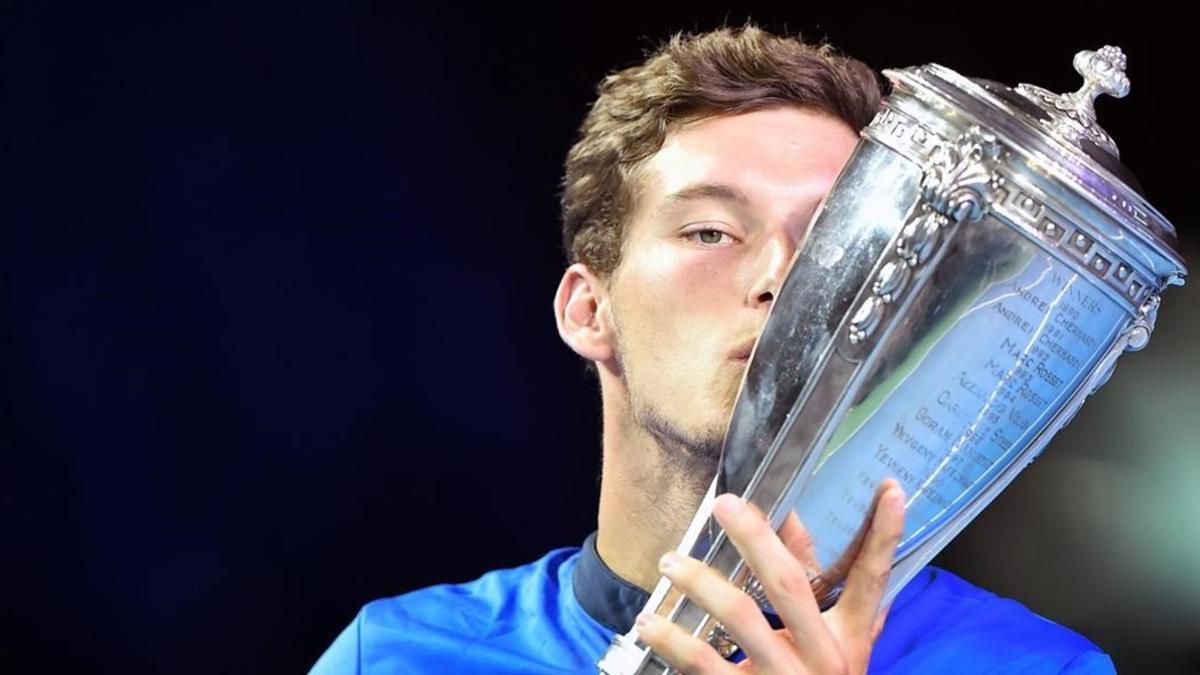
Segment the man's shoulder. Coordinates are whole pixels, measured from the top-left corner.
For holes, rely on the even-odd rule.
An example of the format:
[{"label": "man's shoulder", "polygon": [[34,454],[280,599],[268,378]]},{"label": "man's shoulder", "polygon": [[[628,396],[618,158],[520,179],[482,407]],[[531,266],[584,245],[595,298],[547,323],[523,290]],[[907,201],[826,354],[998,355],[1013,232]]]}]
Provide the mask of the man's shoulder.
[{"label": "man's shoulder", "polygon": [[313,673],[456,672],[560,672],[590,665],[605,641],[594,625],[581,620],[570,589],[570,572],[578,555],[578,548],[561,548],[525,565],[491,571],[472,581],[431,586],[367,603],[314,667]]},{"label": "man's shoulder", "polygon": [[431,627],[472,631],[485,629],[512,612],[523,612],[540,606],[560,592],[560,573],[563,567],[572,564],[579,548],[564,548],[551,551],[537,560],[523,565],[489,571],[476,579],[460,583],[446,583],[425,587],[392,597],[375,600],[364,606],[361,615],[365,625],[375,627],[387,627],[405,624],[418,624]]},{"label": "man's shoulder", "polygon": [[926,672],[1098,673],[1111,673],[1115,670],[1109,657],[1087,638],[1072,630],[1038,615],[1017,601],[1001,597],[942,569],[930,566],[923,570],[897,597],[873,656],[873,663],[890,666],[881,671],[891,673]]}]

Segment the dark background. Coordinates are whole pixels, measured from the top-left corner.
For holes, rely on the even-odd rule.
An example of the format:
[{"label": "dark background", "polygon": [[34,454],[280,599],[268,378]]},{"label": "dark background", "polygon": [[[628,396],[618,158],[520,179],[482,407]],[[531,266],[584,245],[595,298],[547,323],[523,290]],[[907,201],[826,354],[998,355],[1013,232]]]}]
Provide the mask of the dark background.
[{"label": "dark background", "polygon": [[[0,671],[9,672],[303,672],[367,600],[532,560],[553,547],[576,545],[593,529],[599,464],[597,388],[555,334],[550,303],[562,267],[556,197],[562,161],[599,79],[674,32],[745,20],[829,40],[877,68],[939,62],[966,74],[1074,90],[1074,51],[1113,42],[1129,53],[1130,97],[1100,102],[1099,113],[1156,205],[1179,229],[1184,256],[1200,261],[1195,212],[1194,40],[1181,19],[1136,6],[1047,23],[995,2],[970,15],[923,5],[803,7],[790,3],[739,9],[578,4],[535,11],[322,4],[119,8],[83,2],[68,6],[5,3],[0,10],[0,290],[3,414]],[[1200,666],[1200,493],[1197,283],[1168,292],[1150,349],[1127,357],[1114,378],[1030,470],[940,557],[939,564],[1079,630],[1110,651],[1124,672],[1192,672]]]}]

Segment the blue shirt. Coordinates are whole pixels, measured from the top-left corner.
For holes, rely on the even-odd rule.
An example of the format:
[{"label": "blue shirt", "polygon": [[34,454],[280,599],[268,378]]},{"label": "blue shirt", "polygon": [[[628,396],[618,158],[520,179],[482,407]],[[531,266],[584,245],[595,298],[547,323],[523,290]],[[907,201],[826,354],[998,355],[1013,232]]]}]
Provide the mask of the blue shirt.
[{"label": "blue shirt", "polygon": [[[517,568],[493,571],[470,583],[438,585],[367,604],[318,661],[311,672],[316,675],[404,673],[597,673],[596,663],[617,631],[627,631],[646,596],[644,592],[616,577],[595,554],[594,535],[580,548],[557,549],[532,563]],[[1019,673],[1032,675],[1056,673],[1115,673],[1111,660],[1087,639],[1035,614],[1018,603],[995,596],[943,570],[928,566],[899,593],[871,656],[870,673],[896,675],[950,673]]]}]

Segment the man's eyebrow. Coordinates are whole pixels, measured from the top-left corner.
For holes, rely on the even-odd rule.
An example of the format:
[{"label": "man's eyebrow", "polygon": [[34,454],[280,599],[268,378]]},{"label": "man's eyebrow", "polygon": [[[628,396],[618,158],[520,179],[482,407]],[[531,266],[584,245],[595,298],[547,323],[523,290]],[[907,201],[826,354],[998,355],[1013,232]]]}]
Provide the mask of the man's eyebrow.
[{"label": "man's eyebrow", "polygon": [[687,186],[668,196],[666,202],[674,204],[703,199],[712,199],[735,202],[740,205],[748,205],[750,200],[742,191],[730,185],[721,183],[701,183]]}]

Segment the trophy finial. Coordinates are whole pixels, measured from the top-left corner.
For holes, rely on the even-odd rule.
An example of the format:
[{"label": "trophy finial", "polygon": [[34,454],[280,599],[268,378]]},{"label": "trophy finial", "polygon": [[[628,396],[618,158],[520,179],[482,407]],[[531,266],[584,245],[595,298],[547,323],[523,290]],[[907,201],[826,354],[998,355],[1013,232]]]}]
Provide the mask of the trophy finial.
[{"label": "trophy finial", "polygon": [[1126,74],[1127,57],[1119,47],[1107,45],[1096,51],[1085,50],[1076,54],[1073,60],[1074,69],[1085,79],[1081,89],[1070,96],[1082,110],[1085,105],[1094,120],[1095,115],[1092,107],[1095,100],[1100,94],[1106,94],[1115,98],[1122,98],[1127,95],[1130,89],[1130,81]]},{"label": "trophy finial", "polygon": [[1098,125],[1093,102],[1103,93],[1118,99],[1126,96],[1130,89],[1130,81],[1126,74],[1127,57],[1119,47],[1107,45],[1095,51],[1087,50],[1078,52],[1073,59],[1074,69],[1085,79],[1082,87],[1076,93],[1056,94],[1033,85],[1021,84],[1015,90],[1040,104],[1051,115],[1051,120],[1045,123],[1053,133],[1069,141],[1085,139],[1099,146],[1115,157],[1119,157],[1119,150],[1110,136]]}]

